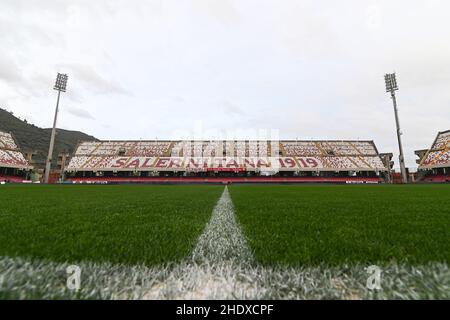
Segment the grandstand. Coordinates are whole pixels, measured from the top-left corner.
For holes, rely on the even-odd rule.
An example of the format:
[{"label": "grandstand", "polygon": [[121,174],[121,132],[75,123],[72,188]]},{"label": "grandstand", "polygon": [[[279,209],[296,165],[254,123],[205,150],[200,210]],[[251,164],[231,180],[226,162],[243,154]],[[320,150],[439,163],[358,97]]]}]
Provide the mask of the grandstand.
[{"label": "grandstand", "polygon": [[352,182],[371,183],[383,182],[388,169],[381,159],[373,141],[237,141],[229,140],[199,141],[88,141],[79,143],[65,171],[69,181],[74,182],[337,182],[348,183]]},{"label": "grandstand", "polygon": [[22,182],[28,178],[28,174],[31,167],[20,150],[13,137],[10,133],[2,132],[0,130],[0,182]]},{"label": "grandstand", "polygon": [[422,181],[429,182],[450,182],[450,130],[439,132],[436,137],[430,149],[426,150],[418,150],[414,152],[419,158],[419,163],[418,170],[421,175],[420,177]]}]

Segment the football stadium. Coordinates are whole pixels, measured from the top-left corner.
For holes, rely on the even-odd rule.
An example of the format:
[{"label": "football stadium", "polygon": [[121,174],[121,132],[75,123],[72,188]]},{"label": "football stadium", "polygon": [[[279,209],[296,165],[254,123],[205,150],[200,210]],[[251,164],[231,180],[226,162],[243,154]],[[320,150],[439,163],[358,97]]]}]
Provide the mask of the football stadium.
[{"label": "football stadium", "polygon": [[[0,54],[0,278],[0,300],[255,300],[420,300],[450,300],[450,134],[446,77],[433,75],[448,65],[449,51],[429,56],[417,49],[418,38],[437,48],[443,39],[435,39],[430,17],[423,26],[409,20],[403,25],[419,30],[396,34],[388,11],[400,12],[396,5],[381,5],[380,22],[359,18],[368,8],[355,1],[353,10],[363,10],[356,16],[326,12],[307,1],[258,4],[258,15],[246,4],[236,1],[205,2],[193,1],[166,7],[166,2],[148,1],[154,5],[101,1],[81,7],[43,3],[16,6],[14,0],[0,6],[0,26],[12,23],[1,10],[3,5],[20,14],[17,31],[3,36],[18,50],[10,54]],[[397,73],[383,73],[398,67],[405,87],[397,108]],[[276,130],[270,138],[233,133]],[[396,47],[393,39],[408,42],[407,49]],[[404,2],[403,7],[437,10]],[[405,59],[406,53],[411,56],[423,54],[418,61]],[[436,71],[424,70],[432,59]],[[205,127],[197,136],[197,120]],[[337,11],[346,5],[328,4]],[[40,26],[36,32],[27,21]]]},{"label": "football stadium", "polygon": [[[392,183],[390,157],[380,155],[373,141],[345,140],[271,141],[80,141],[69,158],[58,184],[38,185],[30,180],[32,168],[11,133],[0,133],[1,196],[3,205],[0,211],[0,268],[2,275],[0,298],[7,299],[246,299],[448,299],[450,247],[448,239],[448,218],[450,131],[439,132],[430,149],[422,151],[415,183],[405,185]],[[375,266],[383,272],[382,290],[367,290],[368,266]],[[83,281],[79,290],[71,290],[64,281],[68,267],[80,267]]]}]

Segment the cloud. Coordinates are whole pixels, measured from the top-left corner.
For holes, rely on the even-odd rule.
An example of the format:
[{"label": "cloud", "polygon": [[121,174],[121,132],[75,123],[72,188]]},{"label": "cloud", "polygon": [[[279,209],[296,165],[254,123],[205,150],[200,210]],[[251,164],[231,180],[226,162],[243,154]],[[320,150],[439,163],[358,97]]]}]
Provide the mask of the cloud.
[{"label": "cloud", "polygon": [[121,84],[113,79],[108,79],[104,77],[99,75],[97,71],[95,71],[94,67],[82,64],[64,64],[57,66],[62,70],[66,70],[70,74],[69,81],[79,83],[77,84],[85,90],[94,94],[108,95],[113,94],[124,94],[126,95],[130,93],[123,88]]},{"label": "cloud", "polygon": [[21,82],[23,81],[22,72],[16,63],[4,50],[0,50],[0,80],[4,81],[6,83],[12,83],[16,84]]},{"label": "cloud", "polygon": [[228,100],[227,100],[223,102],[223,109],[225,113],[234,116],[241,116],[245,115],[245,114],[244,110],[237,105]]},{"label": "cloud", "polygon": [[[380,151],[393,151],[398,158],[391,100],[384,90],[383,73],[396,70],[399,82],[398,101],[407,165],[415,167],[414,148],[429,147],[438,130],[450,129],[450,81],[449,2],[409,0],[344,1],[324,0],[246,0],[194,0],[188,1],[166,0],[133,1],[117,0],[78,0],[56,1],[1,0],[0,5],[0,85],[2,104],[18,114],[33,118],[37,125],[50,127],[54,109],[55,93],[52,89],[57,71],[69,73],[68,91],[63,95],[63,102],[68,101],[70,117],[63,118],[65,125],[75,130],[87,130],[96,137],[122,139],[169,137],[173,131],[191,131],[200,118],[209,132],[225,130],[272,128],[279,129],[281,138],[363,138],[375,140]],[[91,115],[102,115],[101,123]]]},{"label": "cloud", "polygon": [[231,26],[240,22],[240,16],[232,2],[229,0],[214,1],[208,0],[192,0],[194,7],[201,12],[205,12],[209,14],[215,18],[221,23],[227,26]]},{"label": "cloud", "polygon": [[77,107],[72,106],[67,108],[67,112],[74,116],[82,119],[95,120],[95,119],[87,110]]}]

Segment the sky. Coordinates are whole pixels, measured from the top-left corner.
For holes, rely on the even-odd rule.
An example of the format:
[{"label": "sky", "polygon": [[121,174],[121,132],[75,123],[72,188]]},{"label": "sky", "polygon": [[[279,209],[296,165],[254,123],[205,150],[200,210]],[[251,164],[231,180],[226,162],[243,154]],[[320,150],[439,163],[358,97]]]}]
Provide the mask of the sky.
[{"label": "sky", "polygon": [[180,139],[185,138],[224,139],[228,138],[321,139],[361,139],[374,140],[380,152],[393,152],[397,161],[398,151],[392,102],[384,87],[384,73],[396,72],[399,88],[397,95],[406,163],[408,167],[416,168],[414,150],[429,148],[438,131],[450,130],[450,2],[433,0],[362,1],[358,0],[313,0],[309,1],[243,0],[2,0],[0,9],[0,106],[40,127],[52,127],[57,92],[52,89],[57,72],[69,74],[67,90],[61,97],[58,127],[87,133],[101,139]]}]

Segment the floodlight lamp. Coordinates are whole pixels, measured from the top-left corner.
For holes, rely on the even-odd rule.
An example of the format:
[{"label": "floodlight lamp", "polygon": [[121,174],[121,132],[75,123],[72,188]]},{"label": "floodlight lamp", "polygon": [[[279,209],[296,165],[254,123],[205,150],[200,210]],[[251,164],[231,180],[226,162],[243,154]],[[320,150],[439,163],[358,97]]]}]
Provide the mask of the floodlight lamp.
[{"label": "floodlight lamp", "polygon": [[66,92],[66,88],[68,77],[68,76],[69,75],[65,74],[58,73],[54,87],[54,90],[65,92]]},{"label": "floodlight lamp", "polygon": [[385,76],[386,92],[391,92],[391,93],[398,90],[398,87],[396,79],[396,74],[394,73],[390,74],[386,74]]}]

